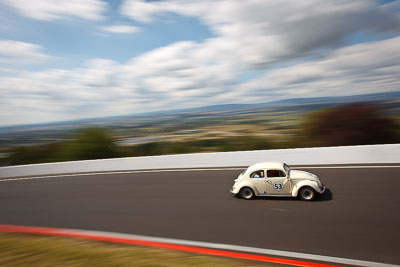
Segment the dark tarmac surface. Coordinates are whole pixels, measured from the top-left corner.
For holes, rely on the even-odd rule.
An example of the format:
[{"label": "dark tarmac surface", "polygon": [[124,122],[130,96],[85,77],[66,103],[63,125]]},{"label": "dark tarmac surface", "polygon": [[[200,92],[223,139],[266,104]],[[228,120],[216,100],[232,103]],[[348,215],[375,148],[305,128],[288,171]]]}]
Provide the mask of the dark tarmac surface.
[{"label": "dark tarmac surface", "polygon": [[366,168],[360,167],[347,169],[312,169],[302,168],[318,175],[328,189],[323,196],[313,202],[304,202],[297,199],[285,198],[261,198],[249,201],[234,198],[229,192],[235,178],[241,172],[236,170],[142,173],[128,174],[113,174],[12,181],[0,182],[0,224],[11,224],[97,230],[201,241],[230,244],[362,260],[395,264],[400,264],[400,176],[400,168]]}]

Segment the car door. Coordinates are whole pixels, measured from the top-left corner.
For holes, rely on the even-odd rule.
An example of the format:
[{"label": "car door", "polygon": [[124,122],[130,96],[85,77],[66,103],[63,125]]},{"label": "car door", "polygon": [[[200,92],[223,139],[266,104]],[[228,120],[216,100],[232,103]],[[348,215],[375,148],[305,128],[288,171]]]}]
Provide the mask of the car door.
[{"label": "car door", "polygon": [[266,190],[268,195],[290,195],[291,191],[291,182],[286,175],[282,170],[271,169],[266,171],[266,185],[267,189]]},{"label": "car door", "polygon": [[250,177],[252,185],[254,186],[254,189],[258,192],[255,192],[257,196],[258,195],[262,195],[266,194],[266,186],[265,171],[263,170],[259,170],[252,172],[249,177]]}]

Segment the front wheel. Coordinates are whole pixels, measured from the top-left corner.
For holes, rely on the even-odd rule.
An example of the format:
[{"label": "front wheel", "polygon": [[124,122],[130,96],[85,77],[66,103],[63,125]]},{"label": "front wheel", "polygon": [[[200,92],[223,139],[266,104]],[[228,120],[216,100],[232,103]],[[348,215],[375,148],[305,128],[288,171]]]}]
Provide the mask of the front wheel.
[{"label": "front wheel", "polygon": [[316,195],[316,191],[312,188],[307,186],[308,187],[302,187],[299,192],[299,195],[300,199],[307,201],[310,201],[314,199]]},{"label": "front wheel", "polygon": [[254,192],[251,188],[247,187],[245,187],[241,189],[239,195],[240,193],[240,196],[244,199],[249,200],[253,198],[254,196]]}]

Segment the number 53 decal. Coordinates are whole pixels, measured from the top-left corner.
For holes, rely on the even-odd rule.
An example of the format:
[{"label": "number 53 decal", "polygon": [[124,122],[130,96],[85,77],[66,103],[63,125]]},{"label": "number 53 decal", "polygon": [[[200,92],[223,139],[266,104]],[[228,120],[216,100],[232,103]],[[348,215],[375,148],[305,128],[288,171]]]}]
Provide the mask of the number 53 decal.
[{"label": "number 53 decal", "polygon": [[283,190],[283,184],[280,182],[275,182],[273,186],[275,191],[279,191]]}]

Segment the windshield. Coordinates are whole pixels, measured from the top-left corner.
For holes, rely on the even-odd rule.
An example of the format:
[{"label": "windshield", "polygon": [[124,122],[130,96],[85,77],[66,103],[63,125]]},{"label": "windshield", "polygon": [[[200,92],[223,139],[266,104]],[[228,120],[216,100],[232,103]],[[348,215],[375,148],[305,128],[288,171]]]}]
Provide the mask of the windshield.
[{"label": "windshield", "polygon": [[290,169],[288,165],[286,164],[283,165],[283,166],[285,170],[285,172],[288,174],[286,175],[290,175]]}]

